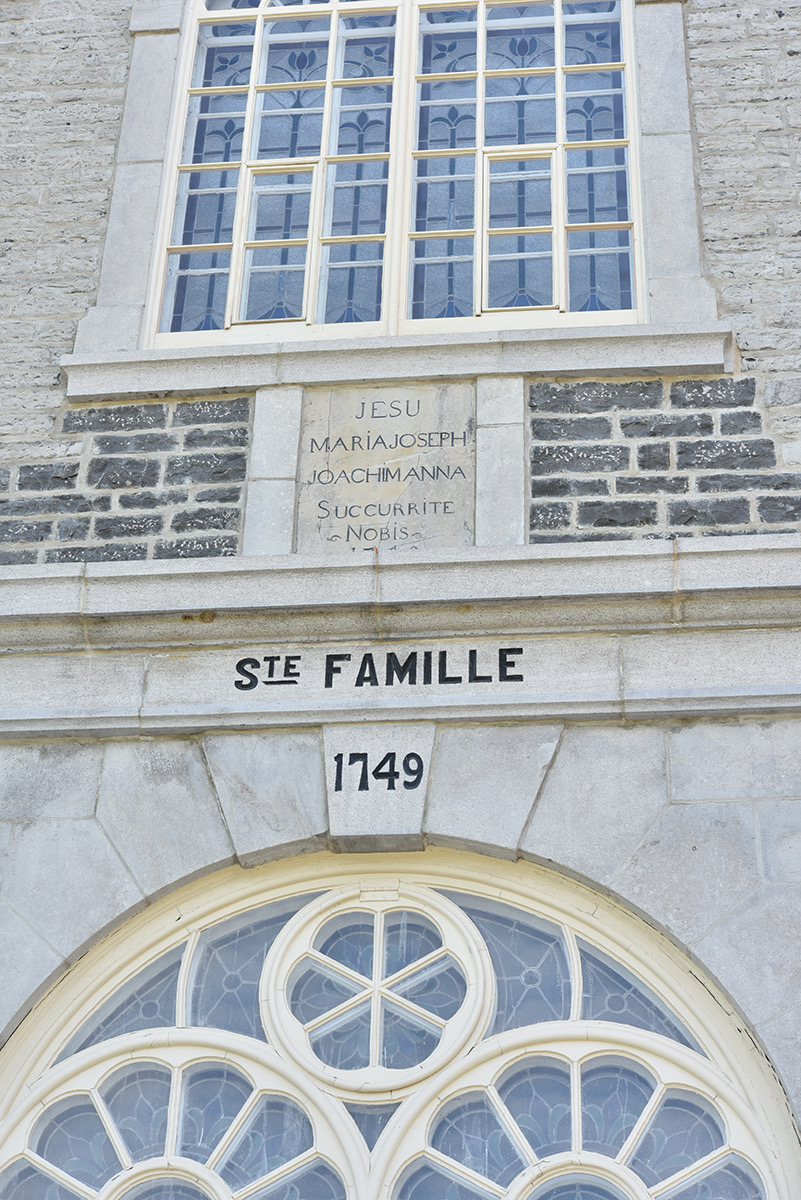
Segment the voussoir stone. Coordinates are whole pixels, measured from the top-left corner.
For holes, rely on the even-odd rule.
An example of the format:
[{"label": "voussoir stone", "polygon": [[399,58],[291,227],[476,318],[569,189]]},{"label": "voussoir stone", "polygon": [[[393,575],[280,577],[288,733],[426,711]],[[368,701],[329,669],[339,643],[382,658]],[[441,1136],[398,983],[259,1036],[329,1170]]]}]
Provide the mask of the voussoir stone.
[{"label": "voussoir stone", "polygon": [[102,745],[55,742],[23,745],[0,745],[0,819],[35,819],[39,817],[91,817],[94,811],[102,757]]},{"label": "voussoir stone", "polygon": [[3,964],[3,985],[0,991],[0,1044],[6,1039],[58,971],[65,965],[61,956],[14,911],[5,903],[0,903],[0,960]]},{"label": "voussoir stone", "polygon": [[701,723],[671,732],[669,745],[673,799],[681,801],[801,797],[801,720],[792,719],[772,722],[751,721],[735,724]]},{"label": "voussoir stone", "polygon": [[112,743],[106,746],[96,816],[145,894],[150,897],[175,883],[234,860],[234,853],[198,743],[187,741],[156,740]]},{"label": "voussoir stone", "polygon": [[314,731],[285,732],[277,731],[261,734],[208,736],[202,740],[208,765],[239,861],[247,866],[301,850],[316,848],[325,836],[327,821],[321,734]]},{"label": "voussoir stone", "polygon": [[558,725],[445,726],[440,732],[429,784],[429,796],[424,825],[425,836],[432,842],[514,856],[533,804],[557,746],[562,727]]}]

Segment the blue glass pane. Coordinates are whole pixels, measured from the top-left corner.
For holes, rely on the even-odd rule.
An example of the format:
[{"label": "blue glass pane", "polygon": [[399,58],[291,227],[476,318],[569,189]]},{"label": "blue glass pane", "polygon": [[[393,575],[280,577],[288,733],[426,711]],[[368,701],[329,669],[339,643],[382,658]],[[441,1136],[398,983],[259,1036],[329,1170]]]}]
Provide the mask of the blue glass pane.
[{"label": "blue glass pane", "polygon": [[249,1200],[346,1200],[346,1190],[339,1176],[323,1162],[317,1162],[290,1174],[279,1182],[271,1184],[250,1194]]},{"label": "blue glass pane", "polygon": [[613,1063],[586,1065],[582,1070],[582,1149],[616,1157],[655,1090],[655,1081],[638,1069]]},{"label": "blue glass pane", "polygon": [[575,1177],[569,1181],[562,1181],[548,1185],[532,1194],[531,1200],[626,1200],[623,1194],[615,1187],[607,1183],[583,1177]]},{"label": "blue glass pane", "polygon": [[381,1011],[382,1026],[381,1037],[381,1066],[392,1069],[403,1069],[419,1065],[433,1053],[439,1043],[441,1036],[441,1032],[397,1008],[387,1001],[383,1001]]},{"label": "blue glass pane", "polygon": [[348,1070],[357,1070],[368,1066],[370,1061],[370,1036],[371,1018],[370,1005],[366,1004],[358,1007],[347,1014],[327,1024],[310,1038],[311,1049],[326,1066]]},{"label": "blue glass pane", "polygon": [[225,87],[248,86],[253,54],[253,42],[255,26],[251,21],[246,23],[201,25],[200,29],[192,83],[193,87]]},{"label": "blue glass pane", "polygon": [[265,958],[277,935],[291,917],[313,898],[313,893],[259,908],[250,913],[219,924],[205,932],[198,943],[189,990],[189,1023],[194,1025],[224,1029],[264,1039],[259,1010],[259,982]]},{"label": "blue glass pane", "polygon": [[467,992],[467,984],[461,969],[450,956],[446,956],[421,971],[414,974],[393,989],[400,996],[445,1020],[449,1020],[461,1007]]},{"label": "blue glass pane", "polygon": [[224,321],[230,259],[230,252],[169,254],[168,258],[167,281],[161,327],[162,331],[197,331],[222,328]]},{"label": "blue glass pane", "polygon": [[136,1065],[123,1067],[102,1085],[100,1093],[133,1161],[142,1161],[151,1157],[159,1157],[165,1153],[167,1116],[172,1077],[170,1070],[161,1067]]},{"label": "blue glass pane", "polygon": [[410,316],[414,319],[438,319],[473,315],[473,238],[444,238],[417,240],[413,243]]},{"label": "blue glass pane", "polygon": [[421,1167],[413,1168],[406,1176],[397,1194],[397,1200],[495,1200],[495,1194],[460,1181],[439,1167],[425,1163]]},{"label": "blue glass pane", "polygon": [[384,945],[383,976],[387,977],[392,975],[442,947],[442,939],[435,924],[417,912],[402,911],[392,913],[386,917],[384,929]]},{"label": "blue glass pane", "polygon": [[335,115],[335,129],[334,142],[337,154],[367,154],[386,153],[389,149],[392,91],[391,85],[369,85],[357,87],[343,87],[335,89],[334,97]]},{"label": "blue glass pane", "polygon": [[195,164],[232,162],[240,159],[242,152],[242,139],[247,93],[190,95],[188,115],[182,154],[182,162]]},{"label": "blue glass pane", "polygon": [[330,197],[330,212],[326,236],[361,236],[384,233],[385,228],[387,201],[387,186],[388,164],[385,160],[349,163],[339,163],[329,167],[328,184],[328,193]]},{"label": "blue glass pane", "polygon": [[629,217],[628,186],[625,148],[607,148],[567,151],[567,179],[568,223],[582,223],[628,221]]},{"label": "blue glass pane", "polygon": [[196,1161],[204,1162],[228,1129],[253,1091],[251,1083],[236,1069],[216,1064],[200,1064],[186,1071],[183,1086],[178,1144],[180,1154]]},{"label": "blue glass pane", "polygon": [[568,961],[562,938],[557,928],[504,904],[445,892],[467,913],[479,930],[487,944],[496,974],[496,1014],[491,1033],[548,1020],[567,1020],[570,1014],[571,988]]},{"label": "blue glass pane", "polygon": [[300,171],[286,174],[280,173],[258,175],[254,178],[248,234],[249,240],[288,240],[305,238],[308,232],[312,171]]},{"label": "blue glass pane", "polygon": [[53,1106],[38,1122],[31,1137],[31,1148],[41,1157],[73,1178],[98,1189],[122,1168],[94,1105],[88,1098],[72,1097]]},{"label": "blue glass pane", "polygon": [[207,10],[218,10],[258,8],[261,0],[205,0],[205,6]]},{"label": "blue glass pane", "polygon": [[630,309],[634,306],[633,278],[631,254],[631,236],[629,231],[605,231],[601,232],[572,232],[568,234],[569,304],[570,311],[601,311]]},{"label": "blue glass pane", "polygon": [[166,1178],[144,1182],[124,1194],[124,1200],[208,1200],[207,1194],[199,1188],[181,1180]]},{"label": "blue glass pane", "polygon": [[172,239],[173,245],[187,245],[229,242],[232,238],[238,174],[236,170],[222,171],[184,171],[179,174],[178,194]]},{"label": "blue glass pane", "polygon": [[356,1124],[369,1149],[372,1150],[384,1129],[398,1109],[399,1104],[391,1104],[363,1106],[347,1104],[345,1106]]},{"label": "blue glass pane", "polygon": [[416,163],[414,229],[423,233],[450,229],[471,229],[474,224],[474,196],[475,192],[474,169],[474,157],[419,159]]},{"label": "blue glass pane", "polygon": [[571,73],[565,76],[567,141],[588,141],[606,139],[621,139],[626,135],[625,104],[623,89],[623,72]]},{"label": "blue glass pane", "polygon": [[534,144],[552,142],[556,140],[556,106],[553,77],[549,76],[489,77],[486,81],[485,127],[485,143],[490,146]]},{"label": "blue glass pane", "polygon": [[364,913],[349,913],[328,922],[314,940],[314,948],[322,953],[352,970],[368,978],[372,977],[373,961],[374,921],[372,915]]},{"label": "blue glass pane", "polygon": [[445,9],[447,10],[422,12],[420,19],[420,72],[440,74],[475,70],[477,65],[476,50],[476,9]]},{"label": "blue glass pane", "polygon": [[423,150],[452,149],[475,146],[476,124],[475,81],[442,80],[433,82],[424,82],[419,85],[418,148]]},{"label": "blue glass pane", "polygon": [[530,5],[515,7],[487,7],[486,66],[488,70],[518,70],[554,66],[554,48],[553,4]]},{"label": "blue glass pane", "polygon": [[579,940],[581,955],[583,982],[581,1017],[585,1020],[600,1020],[632,1025],[663,1035],[701,1052],[698,1044],[680,1020],[641,982],[618,963],[614,963],[598,951]]},{"label": "blue glass pane", "polygon": [[124,985],[81,1027],[56,1060],[60,1061],[80,1050],[121,1034],[174,1025],[176,1018],[175,1005],[178,975],[183,951],[183,946],[162,956]]},{"label": "blue glass pane", "polygon": [[565,64],[571,66],[578,66],[621,62],[623,57],[621,39],[621,27],[619,21],[604,21],[582,22],[565,22]]},{"label": "blue glass pane", "polygon": [[725,1136],[721,1119],[712,1105],[689,1093],[674,1093],[668,1095],[660,1105],[635,1149],[629,1165],[643,1180],[647,1187],[651,1187],[693,1164],[725,1144]]},{"label": "blue glass pane", "polygon": [[[342,40],[341,61],[336,74],[341,78],[358,79],[393,75],[395,31],[387,28],[395,26],[395,14],[371,14],[362,16],[342,18],[340,22],[340,36]],[[389,31],[372,33],[366,31],[375,29]]]},{"label": "blue glass pane", "polygon": [[323,121],[324,90],[320,88],[298,88],[260,93],[257,98],[256,122],[254,132],[254,156],[265,160],[285,158],[316,157],[320,153]]},{"label": "blue glass pane", "polygon": [[311,1148],[313,1143],[312,1127],[306,1114],[293,1102],[274,1096],[266,1096],[261,1099],[242,1130],[216,1169],[221,1178],[234,1190],[247,1186]]},{"label": "blue glass pane", "polygon": [[488,222],[491,229],[549,225],[551,221],[551,196],[550,163],[548,159],[496,161],[490,164],[490,177]]},{"label": "blue glass pane", "polygon": [[57,1183],[38,1169],[19,1159],[0,1174],[0,1197],[4,1200],[76,1200],[76,1193]]},{"label": "blue glass pane", "polygon": [[303,316],[303,304],[306,252],[305,246],[259,248],[247,251],[245,261],[245,281],[242,317],[246,320],[279,320],[298,319]]},{"label": "blue glass pane", "polygon": [[461,1097],[449,1106],[433,1126],[429,1143],[435,1149],[488,1179],[505,1187],[509,1185],[525,1165],[494,1110],[482,1094],[474,1093]]},{"label": "blue glass pane", "polygon": [[383,266],[383,244],[378,242],[339,243],[323,247],[321,291],[325,304],[322,320],[327,323],[350,323],[379,320],[381,313]]},{"label": "blue glass pane", "polygon": [[264,65],[261,82],[269,84],[306,84],[313,81],[324,81],[326,77],[328,54],[328,19],[270,22],[265,24]]},{"label": "blue glass pane", "polygon": [[488,283],[488,303],[490,308],[509,308],[547,306],[553,304],[553,271],[550,233],[535,235],[491,235],[489,240]]},{"label": "blue glass pane", "polygon": [[505,1073],[497,1085],[499,1094],[524,1136],[538,1156],[542,1157],[569,1150],[572,1144],[571,1095],[570,1071],[567,1067],[552,1062],[534,1061],[513,1068]]},{"label": "blue glass pane", "polygon": [[358,986],[345,979],[330,972],[325,972],[315,965],[310,965],[307,959],[307,965],[302,965],[294,974],[289,986],[289,1007],[294,1017],[303,1024],[307,1024],[356,995],[360,990]]},{"label": "blue glass pane", "polygon": [[726,1159],[724,1165],[718,1165],[707,1170],[699,1179],[668,1193],[668,1200],[765,1200],[765,1192],[753,1169],[737,1155],[733,1155]]}]

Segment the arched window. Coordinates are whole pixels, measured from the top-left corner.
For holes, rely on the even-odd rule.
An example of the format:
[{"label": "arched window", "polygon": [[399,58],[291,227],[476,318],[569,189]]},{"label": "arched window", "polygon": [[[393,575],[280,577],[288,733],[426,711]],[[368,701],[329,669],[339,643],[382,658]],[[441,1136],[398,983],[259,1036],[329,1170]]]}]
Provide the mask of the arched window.
[{"label": "arched window", "polygon": [[278,324],[284,336],[356,325],[368,332],[419,332],[421,322],[479,322],[478,328],[540,325],[618,320],[640,304],[637,147],[633,70],[633,0],[402,0],[194,0],[191,54],[187,53],[185,119],[176,148],[176,200],[165,260],[159,331],[189,335],[268,322]]},{"label": "arched window", "polygon": [[[643,925],[640,949],[631,950],[634,922],[561,879],[499,863],[482,870],[467,856],[433,855],[425,867],[388,874],[385,862],[341,863],[322,855],[311,872],[302,864],[259,873],[225,873],[216,885],[191,888],[163,906],[136,937],[137,922],[70,975],[28,1023],[28,1056],[35,1072],[8,1087],[0,1138],[2,1200],[563,1200],[790,1200],[797,1165],[783,1143],[786,1121],[749,1046],[715,999]],[[58,1010],[66,1027],[41,1039]],[[24,1057],[24,1025],[10,1059]]]}]

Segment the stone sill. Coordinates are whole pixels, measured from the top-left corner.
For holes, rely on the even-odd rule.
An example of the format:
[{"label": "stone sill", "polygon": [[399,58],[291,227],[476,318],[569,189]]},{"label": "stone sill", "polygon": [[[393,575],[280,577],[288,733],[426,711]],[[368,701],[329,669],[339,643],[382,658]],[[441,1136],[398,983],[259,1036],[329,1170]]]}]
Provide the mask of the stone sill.
[{"label": "stone sill", "polygon": [[60,360],[67,378],[67,398],[75,402],[246,392],[274,385],[322,385],[409,380],[468,378],[484,375],[570,376],[641,376],[672,374],[716,374],[733,370],[736,354],[730,329],[722,325],[699,330],[697,325],[664,327],[627,325],[565,330],[511,330],[483,334],[406,336],[231,346],[200,347],[121,352],[115,357],[70,354]]}]

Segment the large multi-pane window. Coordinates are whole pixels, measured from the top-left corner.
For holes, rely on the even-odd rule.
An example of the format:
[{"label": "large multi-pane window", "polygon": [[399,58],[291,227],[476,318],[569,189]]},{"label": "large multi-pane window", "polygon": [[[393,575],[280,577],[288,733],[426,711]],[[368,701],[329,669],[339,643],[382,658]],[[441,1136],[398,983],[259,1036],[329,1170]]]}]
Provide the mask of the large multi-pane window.
[{"label": "large multi-pane window", "polygon": [[489,327],[508,324],[513,312],[530,322],[559,323],[568,314],[604,314],[636,309],[638,266],[631,108],[631,0],[534,0],[519,5],[497,0],[384,3],[379,0],[197,0],[197,27],[161,312],[161,332],[193,333],[251,323],[278,322],[324,327],[358,323],[393,332],[421,321],[482,318]]}]

